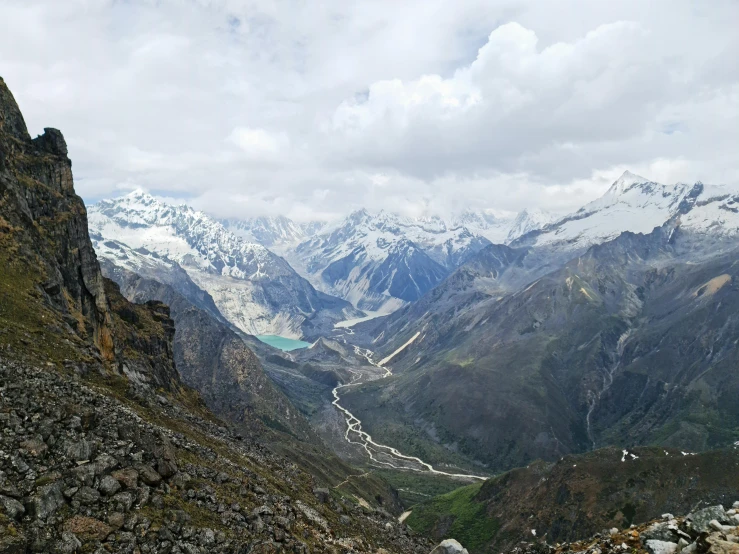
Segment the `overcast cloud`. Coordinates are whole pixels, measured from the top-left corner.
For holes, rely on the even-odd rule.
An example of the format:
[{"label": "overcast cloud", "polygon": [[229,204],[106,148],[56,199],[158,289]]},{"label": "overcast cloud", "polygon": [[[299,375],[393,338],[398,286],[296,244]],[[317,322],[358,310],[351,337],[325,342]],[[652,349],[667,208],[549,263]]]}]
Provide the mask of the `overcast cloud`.
[{"label": "overcast cloud", "polygon": [[602,193],[625,168],[662,182],[739,183],[739,2],[732,0],[599,1],[379,0],[366,1],[180,0],[3,0],[0,4],[0,73],[16,96],[33,135],[49,125],[63,130],[73,159],[77,190],[88,202],[139,187],[188,202],[222,216],[282,213],[301,220],[334,217],[357,207],[386,208],[414,215],[473,207],[517,211],[529,205],[562,212],[572,210]]}]

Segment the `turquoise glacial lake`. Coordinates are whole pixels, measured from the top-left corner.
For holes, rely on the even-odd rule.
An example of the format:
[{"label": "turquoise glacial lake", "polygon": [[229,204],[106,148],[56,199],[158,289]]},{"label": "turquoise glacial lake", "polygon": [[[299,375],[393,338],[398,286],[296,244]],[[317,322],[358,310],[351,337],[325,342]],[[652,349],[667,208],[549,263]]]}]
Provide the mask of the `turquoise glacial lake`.
[{"label": "turquoise glacial lake", "polygon": [[311,346],[311,343],[275,335],[256,335],[256,338],[265,343],[275,348],[285,351],[290,351]]}]

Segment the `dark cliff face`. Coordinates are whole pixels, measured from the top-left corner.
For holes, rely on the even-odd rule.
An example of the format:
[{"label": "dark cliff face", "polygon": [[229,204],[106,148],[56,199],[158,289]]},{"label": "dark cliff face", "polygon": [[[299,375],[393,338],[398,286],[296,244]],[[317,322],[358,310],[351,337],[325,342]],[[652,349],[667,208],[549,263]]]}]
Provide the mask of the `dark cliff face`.
[{"label": "dark cliff face", "polygon": [[90,344],[104,361],[111,362],[114,356],[110,327],[110,318],[103,281],[88,234],[86,212],[83,202],[74,192],[71,165],[63,135],[57,130],[47,128],[41,136],[31,140],[20,111],[5,83],[0,78],[0,229],[4,243],[6,263],[18,265],[28,264],[31,271],[36,270],[41,278],[40,287],[49,305],[63,314],[64,322],[84,341]]},{"label": "dark cliff face", "polygon": [[175,364],[173,345],[175,334],[175,324],[170,315],[170,310],[168,306],[158,301],[148,301],[142,304],[133,304],[122,295],[118,284],[105,278],[105,291],[110,303],[113,336],[116,347],[116,359],[121,373],[128,377],[130,381],[173,392],[177,390],[180,380]]},{"label": "dark cliff face", "polygon": [[60,130],[46,128],[42,136],[31,139],[18,106],[4,82],[0,80],[0,279],[3,301],[0,310],[1,327],[0,340],[19,351],[29,352],[35,349],[40,358],[57,359],[78,367],[126,375],[133,382],[173,391],[179,384],[173,353],[174,325],[167,306],[151,303],[141,306],[134,306],[122,296],[116,285],[103,277],[88,233],[87,216],[82,199],[75,194],[70,160],[65,140]]}]

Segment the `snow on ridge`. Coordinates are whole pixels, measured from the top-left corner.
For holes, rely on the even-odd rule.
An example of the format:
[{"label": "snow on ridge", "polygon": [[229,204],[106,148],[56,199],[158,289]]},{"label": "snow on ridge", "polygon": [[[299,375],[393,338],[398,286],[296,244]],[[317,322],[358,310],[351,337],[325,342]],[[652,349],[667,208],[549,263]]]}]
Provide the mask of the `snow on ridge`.
[{"label": "snow on ridge", "polygon": [[611,186],[603,196],[587,204],[572,214],[544,227],[542,232],[533,238],[533,245],[573,250],[583,248],[615,238],[623,232],[648,233],[677,214],[681,204],[694,190],[695,185],[680,183],[672,185],[664,185],[641,177],[627,171],[617,180]]},{"label": "snow on ridge", "polygon": [[703,191],[697,199],[692,209],[687,213],[680,216],[680,225],[682,229],[704,234],[710,234],[715,237],[733,238],[739,235],[739,186],[733,185],[704,185]]},{"label": "snow on ridge", "polygon": [[290,274],[292,270],[286,262],[259,244],[246,241],[227,230],[223,225],[206,214],[186,205],[174,206],[161,201],[142,191],[135,191],[125,196],[110,200],[103,200],[88,207],[88,216],[90,228],[107,238],[115,238],[135,249],[143,247],[169,257],[180,263],[189,263],[197,265],[203,269],[241,279],[259,278],[264,276],[263,268],[270,265],[273,276]]},{"label": "snow on ridge", "polygon": [[538,230],[543,228],[547,225],[556,221],[558,216],[549,212],[536,208],[527,208],[520,212],[513,221],[506,238],[506,244],[532,231]]},{"label": "snow on ridge", "polygon": [[652,181],[626,170],[610,187],[606,194],[615,195],[621,194],[633,185],[647,183],[651,183]]}]

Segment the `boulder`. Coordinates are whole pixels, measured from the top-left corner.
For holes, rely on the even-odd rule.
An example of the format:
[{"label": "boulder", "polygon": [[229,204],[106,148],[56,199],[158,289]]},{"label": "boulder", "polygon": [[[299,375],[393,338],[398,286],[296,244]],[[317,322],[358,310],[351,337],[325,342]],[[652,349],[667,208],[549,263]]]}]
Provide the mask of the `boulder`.
[{"label": "boulder", "polygon": [[691,523],[694,530],[700,533],[711,531],[710,521],[715,520],[721,523],[729,523],[724,508],[720,504],[702,509],[688,515],[687,518]]},{"label": "boulder", "polygon": [[74,554],[81,548],[82,544],[74,534],[70,532],[64,532],[59,540],[54,544],[54,548],[53,550],[54,554]]},{"label": "boulder", "polygon": [[652,554],[676,554],[678,547],[677,543],[670,542],[666,541],[656,540],[646,540],[646,546],[647,550]]},{"label": "boulder", "polygon": [[173,461],[165,459],[160,459],[157,463],[157,468],[156,470],[162,478],[167,479],[171,478],[177,473],[178,469],[176,463]]},{"label": "boulder", "polygon": [[66,452],[68,457],[75,461],[84,461],[89,460],[92,458],[94,451],[94,446],[88,441],[84,439],[77,442],[69,443],[66,446]]},{"label": "boulder", "polygon": [[0,507],[8,517],[12,520],[18,520],[22,518],[25,514],[25,509],[23,505],[18,501],[12,498],[0,495]]},{"label": "boulder", "polygon": [[41,487],[37,492],[37,494],[32,497],[26,507],[33,516],[38,519],[45,520],[65,504],[64,497],[61,490],[61,483],[57,482]]},{"label": "boulder", "polygon": [[74,499],[81,503],[80,504],[89,506],[99,502],[101,494],[97,490],[87,486],[82,486],[77,492],[74,496]]},{"label": "boulder", "polygon": [[644,542],[651,540],[673,542],[677,542],[677,526],[666,522],[660,522],[652,525],[640,534],[640,538],[643,544]]},{"label": "boulder", "polygon": [[709,545],[708,554],[739,554],[739,544],[724,540],[717,533],[707,537],[705,542]]},{"label": "boulder", "polygon": [[94,518],[81,516],[74,516],[63,524],[63,529],[79,537],[90,540],[104,540],[114,529],[105,523]]},{"label": "boulder", "polygon": [[116,511],[123,512],[128,512],[133,505],[134,501],[134,496],[129,492],[120,492],[113,496],[111,500],[110,504]]},{"label": "boulder", "polygon": [[161,475],[155,470],[151,466],[142,464],[136,467],[139,473],[139,476],[143,482],[147,485],[152,486],[157,486],[161,481]]},{"label": "boulder", "polygon": [[121,488],[119,481],[109,475],[102,478],[97,489],[106,496],[111,496],[117,493]]},{"label": "boulder", "polygon": [[124,486],[129,489],[132,489],[136,487],[138,479],[138,473],[135,469],[131,468],[126,468],[112,472],[111,476],[118,481]]},{"label": "boulder", "polygon": [[431,551],[431,554],[468,554],[468,551],[457,541],[453,539],[447,539],[443,541]]}]

